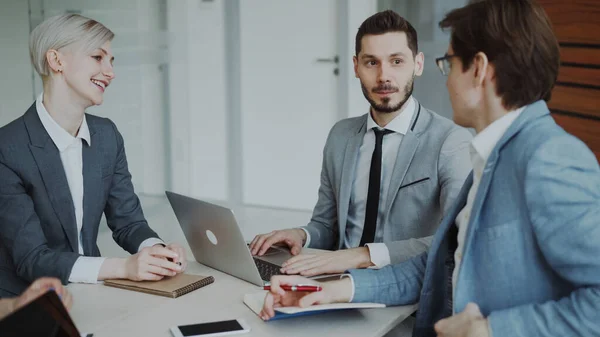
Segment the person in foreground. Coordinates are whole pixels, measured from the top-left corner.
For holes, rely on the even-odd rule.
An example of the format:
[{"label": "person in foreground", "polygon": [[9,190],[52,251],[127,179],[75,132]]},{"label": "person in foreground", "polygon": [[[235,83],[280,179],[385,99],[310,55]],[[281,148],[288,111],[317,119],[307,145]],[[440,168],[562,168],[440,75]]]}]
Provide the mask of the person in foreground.
[{"label": "person in foreground", "polygon": [[[47,19],[33,30],[30,37],[30,50],[33,66],[42,78],[44,91],[24,115],[0,129],[0,297],[19,295],[34,279],[46,276],[56,277],[63,282],[92,282],[112,278],[125,278],[135,280],[157,280],[183,272],[186,261],[184,248],[176,244],[166,245],[148,225],[132,185],[122,137],[111,120],[84,113],[86,108],[103,103],[104,93],[114,78],[111,42],[114,34],[99,22],[74,14],[67,14]],[[104,214],[116,242],[133,255],[127,258],[102,258],[96,242],[102,213]]]},{"label": "person in foreground", "polygon": [[44,277],[39,279],[34,282],[18,297],[0,299],[0,320],[23,307],[48,291],[55,291],[60,298],[63,304],[67,310],[70,310],[72,303],[72,296],[61,284],[60,279]]},{"label": "person in foreground", "polygon": [[452,209],[442,222],[429,251],[406,262],[377,270],[350,270],[348,276],[338,281],[323,284],[323,291],[308,294],[282,291],[280,284],[317,283],[298,276],[274,277],[261,314],[264,320],[273,317],[273,307],[349,301],[358,302],[377,302],[391,305],[420,304],[412,336],[600,336],[600,191],[600,168],[592,152],[579,140],[566,132],[554,122],[546,104],[557,77],[559,65],[559,47],[548,18],[537,2],[526,0],[470,1],[467,6],[451,11],[439,25],[452,31],[447,54],[436,61],[443,72],[448,75],[447,84],[457,123],[478,131],[470,146],[473,169]]},{"label": "person in foreground", "polygon": [[282,273],[310,276],[327,273],[338,273],[350,268],[380,267],[407,260],[427,250],[442,218],[453,203],[470,170],[468,155],[468,144],[472,137],[467,130],[423,107],[412,95],[415,78],[423,73],[424,54],[418,51],[417,33],[409,22],[393,11],[387,10],[367,18],[359,27],[356,37],[356,54],[353,58],[355,74],[360,81],[363,93],[371,107],[369,113],[359,117],[342,120],[334,125],[325,144],[318,200],[309,224],[302,228],[287,229],[256,236],[249,247],[254,255],[263,255],[272,244],[287,243],[293,255],[300,254],[302,246],[336,251],[316,255],[304,254],[293,257],[283,265]]}]

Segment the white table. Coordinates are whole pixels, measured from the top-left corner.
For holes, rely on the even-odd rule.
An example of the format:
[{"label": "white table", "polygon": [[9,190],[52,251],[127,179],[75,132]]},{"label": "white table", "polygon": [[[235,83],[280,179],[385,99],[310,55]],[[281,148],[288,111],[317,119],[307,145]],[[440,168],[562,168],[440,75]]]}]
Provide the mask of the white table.
[{"label": "white table", "polygon": [[264,322],[243,303],[243,294],[260,291],[259,287],[202,265],[195,262],[189,262],[186,273],[215,276],[215,283],[175,299],[151,295],[109,287],[102,285],[72,284],[67,287],[74,296],[74,304],[70,313],[81,333],[93,333],[94,337],[115,336],[171,336],[169,328],[173,326],[239,318],[246,320],[251,328],[251,333],[239,336],[281,337],[310,336],[342,336],[346,337],[359,336],[382,336],[416,310],[416,305],[381,309],[352,310]]}]

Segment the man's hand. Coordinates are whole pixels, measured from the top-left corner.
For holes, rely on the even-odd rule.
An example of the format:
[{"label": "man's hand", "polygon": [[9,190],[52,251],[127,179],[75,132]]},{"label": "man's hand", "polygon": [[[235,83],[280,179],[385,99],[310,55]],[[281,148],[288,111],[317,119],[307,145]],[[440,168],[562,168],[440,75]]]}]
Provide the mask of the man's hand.
[{"label": "man's hand", "polygon": [[43,277],[35,281],[18,297],[14,299],[12,311],[16,311],[34,300],[48,291],[55,291],[61,299],[63,304],[68,311],[71,307],[72,303],[72,296],[63,286],[59,280],[55,278]]},{"label": "man's hand", "polygon": [[306,234],[303,229],[295,228],[294,229],[276,230],[266,234],[257,235],[250,244],[250,250],[253,256],[254,255],[262,256],[272,245],[283,242],[288,246],[292,254],[296,255],[301,252],[303,245],[306,240]]},{"label": "man's hand", "polygon": [[342,273],[348,269],[361,268],[365,268],[371,266],[371,259],[368,247],[355,248],[330,252],[325,252],[318,254],[303,254],[291,258],[282,265],[281,272],[285,274],[299,274],[303,276],[312,276],[324,274]]},{"label": "man's hand", "polygon": [[[352,293],[352,282],[347,277],[338,281],[324,282],[322,283],[299,276],[273,276],[271,279],[271,290],[267,293],[262,311],[259,315],[263,320],[268,320],[275,316],[274,308],[281,307],[292,306],[307,307],[316,304],[339,303],[348,302]],[[281,285],[297,285],[299,284],[318,285],[322,287],[322,290],[317,292],[300,292],[286,291],[281,288]]]},{"label": "man's hand", "polygon": [[159,245],[154,246],[144,248],[136,254],[129,257],[125,260],[124,267],[121,278],[124,278],[136,281],[149,280],[160,280],[167,276],[173,276],[183,271],[183,267],[167,259],[174,261],[181,258],[177,253],[170,249]]},{"label": "man's hand", "polygon": [[487,319],[483,317],[478,306],[473,303],[469,303],[463,312],[441,320],[436,323],[434,327],[438,337],[489,337],[489,335]]}]

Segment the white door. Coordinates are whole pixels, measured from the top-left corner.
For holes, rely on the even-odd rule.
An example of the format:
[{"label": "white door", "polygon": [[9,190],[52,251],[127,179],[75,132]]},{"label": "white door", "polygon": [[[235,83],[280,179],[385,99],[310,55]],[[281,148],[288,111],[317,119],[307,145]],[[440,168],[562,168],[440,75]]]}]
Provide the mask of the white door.
[{"label": "white door", "polygon": [[336,56],[337,47],[336,14],[335,0],[312,0],[292,1],[270,0],[240,0],[241,60],[241,93],[243,185],[243,204],[308,210],[315,206],[320,179],[322,152],[328,132],[338,117],[336,100],[338,76],[334,74],[338,65],[333,61]]}]

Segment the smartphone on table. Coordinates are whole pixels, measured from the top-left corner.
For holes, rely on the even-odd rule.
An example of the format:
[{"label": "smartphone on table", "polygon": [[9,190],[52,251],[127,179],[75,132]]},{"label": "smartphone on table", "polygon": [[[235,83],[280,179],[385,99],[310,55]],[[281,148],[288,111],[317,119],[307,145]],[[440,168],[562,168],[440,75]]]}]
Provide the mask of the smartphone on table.
[{"label": "smartphone on table", "polygon": [[201,337],[226,336],[250,332],[250,327],[243,319],[234,319],[232,320],[219,321],[179,326],[171,327],[171,332],[174,337]]}]

